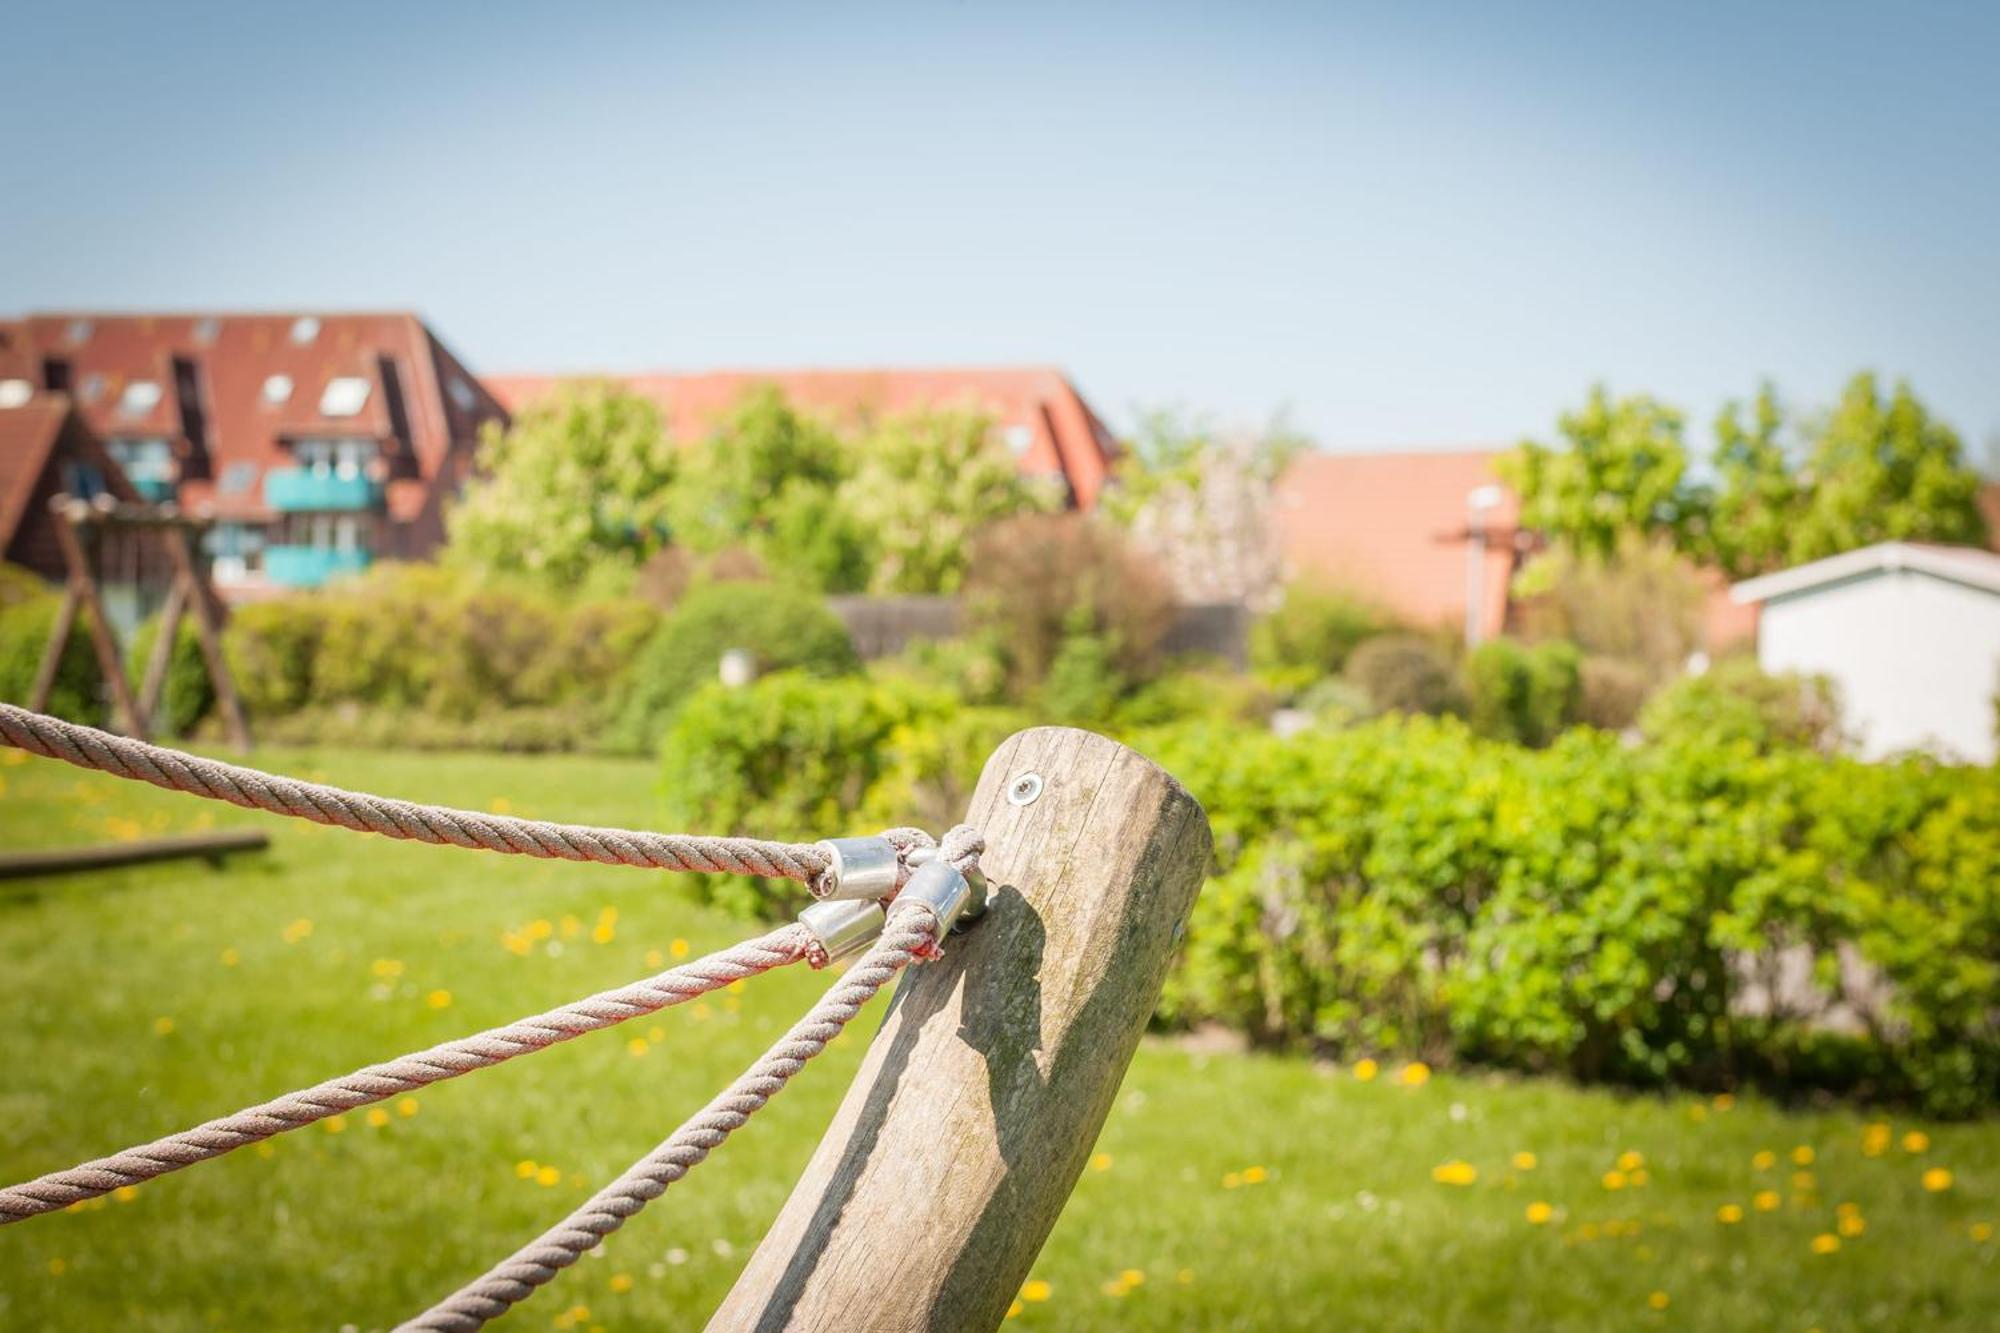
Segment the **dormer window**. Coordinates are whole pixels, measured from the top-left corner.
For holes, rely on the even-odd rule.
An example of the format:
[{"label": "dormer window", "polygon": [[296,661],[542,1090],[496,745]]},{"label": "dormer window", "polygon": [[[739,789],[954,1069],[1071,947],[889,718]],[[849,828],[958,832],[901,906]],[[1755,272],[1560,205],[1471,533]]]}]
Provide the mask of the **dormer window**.
[{"label": "dormer window", "polygon": [[145,416],[158,406],[162,396],[162,387],[156,380],[132,380],[125,385],[119,400],[119,410],[122,415],[133,417]]},{"label": "dormer window", "polygon": [[294,385],[291,376],[282,374],[272,374],[264,380],[260,394],[261,400],[266,406],[273,407],[281,406],[288,402],[292,394]]},{"label": "dormer window", "polygon": [[0,409],[11,409],[25,406],[33,396],[33,386],[25,379],[10,378],[0,380]]},{"label": "dormer window", "polygon": [[88,341],[92,335],[94,327],[90,319],[73,319],[66,325],[66,339],[72,346],[80,346]]},{"label": "dormer window", "polygon": [[290,339],[294,344],[305,345],[312,343],[317,337],[320,331],[320,322],[318,318],[310,316],[301,316],[292,323],[290,330]]},{"label": "dormer window", "polygon": [[366,404],[372,383],[365,377],[334,377],[329,380],[322,394],[319,405],[320,415],[329,418],[342,418],[357,416]]}]

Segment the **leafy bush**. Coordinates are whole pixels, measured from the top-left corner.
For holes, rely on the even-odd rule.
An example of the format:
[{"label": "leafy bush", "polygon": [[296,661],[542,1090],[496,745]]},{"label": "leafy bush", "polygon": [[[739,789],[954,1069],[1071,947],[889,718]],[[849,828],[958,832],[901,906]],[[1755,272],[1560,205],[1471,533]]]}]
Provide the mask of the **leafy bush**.
[{"label": "leafy bush", "polygon": [[667,731],[680,707],[702,686],[716,680],[721,657],[731,649],[749,652],[760,674],[797,669],[826,677],[856,671],[859,661],[845,627],[816,594],[777,584],[713,583],[690,592],[643,644],[625,676],[612,739],[617,748],[634,753],[646,752]]},{"label": "leafy bush", "polygon": [[1319,582],[1298,580],[1286,585],[1280,607],[1259,619],[1252,628],[1250,646],[1253,665],[1262,670],[1297,670],[1312,677],[1339,674],[1359,644],[1392,628],[1392,620],[1383,610],[1355,595]]},{"label": "leafy bush", "polygon": [[1376,711],[1432,715],[1458,712],[1464,705],[1451,660],[1437,645],[1423,637],[1405,634],[1378,635],[1362,643],[1349,658],[1344,677],[1369,697]]},{"label": "leafy bush", "polygon": [[1602,656],[1584,656],[1580,662],[1577,721],[1609,731],[1623,731],[1633,725],[1654,684],[1648,671],[1643,665],[1626,659]]},{"label": "leafy bush", "polygon": [[260,718],[275,717],[305,707],[314,695],[314,665],[319,653],[326,617],[324,600],[315,597],[295,596],[264,602],[247,603],[234,609],[224,635],[224,656],[247,711]]},{"label": "leafy bush", "polygon": [[1756,1080],[1777,1088],[1829,1087],[1916,1100],[1937,1114],[1970,1114],[2000,1097],[2000,894],[2000,773],[1916,761],[1873,766],[1804,749],[1698,736],[1634,748],[1605,733],[1577,728],[1541,752],[1478,738],[1455,719],[1385,719],[1345,731],[1310,730],[1288,740],[1207,725],[1162,730],[1144,744],[1206,804],[1217,834],[1215,879],[1202,894],[1162,1011],[1170,1021],[1223,1020],[1262,1041],[1482,1060],[1594,1079],[1720,1087]]},{"label": "leafy bush", "polygon": [[[819,680],[801,671],[785,671],[738,689],[712,683],[693,692],[683,703],[661,743],[666,822],[669,827],[697,828],[711,833],[807,841],[869,831],[852,826],[871,790],[897,765],[893,744],[899,733],[950,714],[954,703],[947,694],[885,689],[861,676]],[[794,909],[804,898],[800,885],[735,876],[709,876],[696,889],[704,899],[746,916],[780,914]]]},{"label": "leafy bush", "polygon": [[1833,752],[1842,746],[1837,691],[1828,679],[1794,674],[1766,675],[1753,658],[1739,657],[1720,660],[1702,675],[1683,677],[1664,688],[1649,701],[1638,718],[1642,732],[1650,739],[1699,738],[1713,743],[1744,742],[1762,751],[1777,745],[1802,745]]},{"label": "leafy bush", "polygon": [[1168,724],[1206,719],[1261,728],[1268,723],[1277,703],[1273,694],[1259,679],[1224,669],[1174,670],[1139,688],[1118,706],[1112,718],[1112,729],[1121,733]]},{"label": "leafy bush", "polygon": [[1556,642],[1527,646],[1506,638],[1482,643],[1468,655],[1464,670],[1468,718],[1475,732],[1483,736],[1537,747],[1546,745],[1576,719],[1580,700],[1580,656],[1572,645]]},{"label": "leafy bush", "polygon": [[978,540],[966,584],[967,621],[989,630],[1005,657],[1015,698],[1029,698],[1049,674],[1067,642],[1084,636],[1099,639],[1099,647],[1073,649],[1078,655],[1102,655],[1127,685],[1151,678],[1159,667],[1158,646],[1172,619],[1172,595],[1157,567],[1131,547],[1117,530],[1079,514],[1024,515],[993,525]]},{"label": "leafy bush", "polygon": [[[199,633],[190,613],[179,621],[159,699],[159,711],[150,723],[169,735],[189,736],[215,705],[216,696],[199,643]],[[127,654],[127,675],[135,694],[141,690],[159,632],[160,619],[156,615],[143,622],[134,633]]]},{"label": "leafy bush", "polygon": [[[27,704],[59,610],[60,595],[31,571],[12,565],[0,564],[0,699],[23,705]],[[101,721],[99,668],[79,616],[66,639],[46,711],[73,722],[95,724]]]}]

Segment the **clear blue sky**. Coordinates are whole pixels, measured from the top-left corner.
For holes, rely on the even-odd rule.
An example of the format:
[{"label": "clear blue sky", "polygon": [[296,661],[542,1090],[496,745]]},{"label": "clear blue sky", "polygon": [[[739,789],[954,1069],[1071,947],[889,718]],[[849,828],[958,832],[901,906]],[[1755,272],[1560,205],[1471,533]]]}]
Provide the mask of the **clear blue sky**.
[{"label": "clear blue sky", "polygon": [[2000,430],[2000,5],[1420,5],[848,3],[802,6],[80,4],[15,6],[0,42],[0,309],[415,307],[480,371],[1040,362],[1060,363],[1116,423],[1136,404],[1178,403],[1248,422],[1288,403],[1297,423],[1333,449],[1501,442],[1545,428],[1593,380],[1659,393],[1701,417],[1769,375],[1795,400],[1825,402],[1856,367],[1908,375],[1980,452]]}]

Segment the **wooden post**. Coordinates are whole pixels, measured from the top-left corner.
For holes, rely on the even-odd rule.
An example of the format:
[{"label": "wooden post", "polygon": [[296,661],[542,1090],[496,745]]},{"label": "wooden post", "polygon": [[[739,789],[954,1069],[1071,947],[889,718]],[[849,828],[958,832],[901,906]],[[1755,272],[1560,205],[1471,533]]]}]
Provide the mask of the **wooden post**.
[{"label": "wooden post", "polygon": [[989,913],[947,944],[946,958],[909,972],[844,1102],[785,1207],[709,1325],[710,1330],[992,1330],[999,1325],[1083,1169],[1159,993],[1171,955],[1209,863],[1210,833],[1202,807],[1169,774],[1133,751],[1098,735],[1066,728],[1037,728],[1011,737],[988,761],[966,817],[989,841],[981,863],[997,895]]},{"label": "wooden post", "polygon": [[220,619],[212,592],[200,575],[189,541],[187,525],[178,523],[166,531],[165,541],[177,575],[177,584],[185,589],[185,596],[194,614],[199,644],[225,725],[235,749],[248,752],[252,745],[246,717],[222,648]]},{"label": "wooden post", "polygon": [[68,568],[70,584],[88,617],[88,624],[95,653],[112,695],[116,714],[127,735],[143,741],[149,737],[145,719],[140,715],[85,552],[77,532],[77,525],[89,511],[86,505],[57,496],[55,531]]},{"label": "wooden post", "polygon": [[74,579],[66,582],[62,600],[30,694],[28,706],[31,711],[46,712],[78,610],[79,596]]}]

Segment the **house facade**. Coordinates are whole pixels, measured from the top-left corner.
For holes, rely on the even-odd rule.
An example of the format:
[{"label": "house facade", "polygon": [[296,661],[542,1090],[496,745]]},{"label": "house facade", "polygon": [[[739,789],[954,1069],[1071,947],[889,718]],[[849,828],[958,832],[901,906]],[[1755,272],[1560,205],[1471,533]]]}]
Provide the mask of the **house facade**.
[{"label": "house facade", "polygon": [[27,394],[63,395],[143,499],[176,502],[188,513],[214,519],[207,550],[217,588],[232,599],[313,585],[384,558],[423,558],[443,540],[443,505],[471,469],[479,433],[485,422],[506,422],[505,409],[414,315],[406,314],[135,314],[43,313],[0,324],[0,399]]},{"label": "house facade", "polygon": [[[927,409],[967,408],[989,416],[998,439],[1013,456],[1024,475],[1054,483],[1076,509],[1093,509],[1110,477],[1117,446],[1113,435],[1062,372],[1051,367],[987,369],[759,370],[694,373],[649,373],[592,377],[614,380],[659,405],[670,432],[679,439],[699,439],[725,417],[749,391],[765,384],[777,387],[794,406],[842,424],[857,425],[873,418]],[[554,390],[567,376],[521,374],[491,376],[485,381],[506,410],[517,411]]]},{"label": "house facade", "polygon": [[1761,607],[1758,641],[1759,664],[1769,672],[1798,672],[1828,677],[1839,691],[1844,720],[1865,755],[1874,759],[1919,749],[1953,761],[1990,764],[1996,760],[1996,706],[2000,706],[2000,555],[1981,549],[1889,542],[1742,582],[1733,589],[1736,600]]}]

